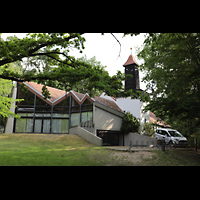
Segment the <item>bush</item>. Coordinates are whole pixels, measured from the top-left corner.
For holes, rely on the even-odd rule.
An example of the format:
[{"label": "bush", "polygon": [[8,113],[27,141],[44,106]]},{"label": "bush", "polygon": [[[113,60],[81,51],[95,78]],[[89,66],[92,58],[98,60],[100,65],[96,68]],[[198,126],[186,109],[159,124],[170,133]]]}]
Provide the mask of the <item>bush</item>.
[{"label": "bush", "polygon": [[140,124],[136,117],[133,116],[130,112],[126,112],[126,113],[122,120],[121,131],[126,134],[127,133],[132,132],[136,133],[134,132],[138,132]]},{"label": "bush", "polygon": [[145,135],[151,136],[155,133],[154,124],[150,123],[145,123],[142,130],[142,133]]}]

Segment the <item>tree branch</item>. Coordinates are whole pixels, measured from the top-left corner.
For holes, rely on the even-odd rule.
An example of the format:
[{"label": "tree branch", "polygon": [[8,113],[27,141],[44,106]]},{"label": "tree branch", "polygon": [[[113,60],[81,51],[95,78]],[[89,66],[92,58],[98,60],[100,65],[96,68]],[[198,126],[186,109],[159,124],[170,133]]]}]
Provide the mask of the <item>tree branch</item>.
[{"label": "tree branch", "polygon": [[[30,56],[34,56],[34,54],[33,53],[44,47],[55,44],[55,45],[61,43],[65,41],[69,41],[69,40],[79,36],[75,35],[77,34],[72,34],[72,35],[66,38],[62,39],[63,38],[58,38],[58,40],[57,41],[53,40],[55,41],[50,41],[44,42],[38,45],[33,49],[29,50],[27,50],[28,55],[28,56],[27,55],[27,54],[22,54],[15,57],[9,56],[12,58],[6,58],[2,60],[0,60],[0,66],[3,65],[14,62],[20,60],[25,57],[26,57]],[[28,48],[30,48],[30,47],[35,45],[31,44],[30,44]],[[79,33],[81,35],[85,33]],[[63,52],[62,54],[66,56]],[[45,54],[44,54],[43,55],[47,55]],[[43,54],[39,54],[41,55]],[[35,41],[34,42],[35,44]]]},{"label": "tree branch", "polygon": [[50,55],[51,54],[58,54],[63,55],[69,60],[74,63],[74,61],[68,56],[63,52],[51,51],[53,52],[40,53],[36,53],[29,56],[29,57],[36,56],[40,56],[44,55],[49,57],[61,63],[67,64],[73,67],[74,69],[74,66],[69,64],[69,63],[66,62],[58,59]]},{"label": "tree branch", "polygon": [[[42,48],[49,45],[56,44],[57,44],[63,40],[62,38],[61,40],[56,42],[54,41],[49,41],[40,45],[37,47],[33,49],[28,51],[28,55],[29,53],[30,55]],[[66,41],[68,41],[73,38],[77,36],[71,35],[70,37],[63,39]],[[84,34],[85,33],[80,33],[80,35]]]},{"label": "tree branch", "polygon": [[117,58],[117,60],[119,56],[120,58],[121,48],[121,44],[117,38],[115,37],[113,33],[110,34],[116,39],[120,46],[120,50],[119,54]]},{"label": "tree branch", "polygon": [[0,75],[0,79],[1,78],[5,79],[19,82],[23,82],[25,80],[18,78],[12,77],[10,76]]}]

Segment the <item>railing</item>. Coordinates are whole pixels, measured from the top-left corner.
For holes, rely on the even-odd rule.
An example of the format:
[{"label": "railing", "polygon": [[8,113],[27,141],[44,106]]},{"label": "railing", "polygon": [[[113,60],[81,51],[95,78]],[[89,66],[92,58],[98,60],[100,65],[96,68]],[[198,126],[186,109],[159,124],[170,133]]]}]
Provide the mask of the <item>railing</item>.
[{"label": "railing", "polygon": [[83,128],[88,131],[92,133],[93,134],[95,134],[94,124],[92,120],[88,120],[90,121],[82,122],[78,125],[82,128]]},{"label": "railing", "polygon": [[94,125],[92,120],[88,120],[90,121],[82,122],[80,123],[80,127],[87,128],[94,128]]}]

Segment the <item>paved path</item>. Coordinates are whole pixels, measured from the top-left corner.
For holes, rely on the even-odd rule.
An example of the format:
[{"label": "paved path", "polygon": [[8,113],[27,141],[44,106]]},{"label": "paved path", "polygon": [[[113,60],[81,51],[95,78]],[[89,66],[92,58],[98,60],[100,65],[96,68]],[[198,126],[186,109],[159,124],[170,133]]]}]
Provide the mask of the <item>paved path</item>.
[{"label": "paved path", "polygon": [[[157,150],[161,150],[161,148],[156,147],[150,148],[152,147],[132,147],[131,149],[132,153],[134,151],[148,151]],[[129,151],[129,146],[107,146],[104,148],[108,149],[120,151]]]}]

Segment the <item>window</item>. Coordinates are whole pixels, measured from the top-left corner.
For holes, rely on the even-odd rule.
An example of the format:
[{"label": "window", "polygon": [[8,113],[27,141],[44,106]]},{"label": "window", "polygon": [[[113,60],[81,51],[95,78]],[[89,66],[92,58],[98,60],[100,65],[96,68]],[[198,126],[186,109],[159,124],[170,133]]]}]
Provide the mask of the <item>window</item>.
[{"label": "window", "polygon": [[72,96],[72,112],[79,112],[80,110],[80,106]]},{"label": "window", "polygon": [[169,131],[169,132],[172,137],[183,137],[182,134],[177,131]]},{"label": "window", "polygon": [[53,113],[52,116],[54,118],[68,118],[69,116],[69,114],[55,113]]},{"label": "window", "polygon": [[42,132],[45,133],[50,133],[50,119],[44,119],[43,122],[43,128]]},{"label": "window", "polygon": [[162,130],[156,130],[157,133],[162,135]]},{"label": "window", "polygon": [[82,122],[84,122],[92,120],[93,116],[93,112],[91,111],[89,112],[83,112],[82,115]]},{"label": "window", "polygon": [[35,123],[34,130],[35,133],[40,133],[41,131],[42,123],[42,119],[35,119]]},{"label": "window", "polygon": [[44,101],[38,97],[36,97],[36,106],[35,111],[38,112],[51,112],[51,106]]},{"label": "window", "polygon": [[93,109],[93,104],[88,100],[87,100],[83,103],[82,107],[82,111],[83,111],[86,110],[84,111],[89,111]]},{"label": "window", "polygon": [[35,95],[27,89],[27,87],[23,84],[19,84],[18,82],[18,94],[17,98],[19,99],[23,99],[25,100],[17,103],[18,107],[20,105],[34,105],[34,99]]},{"label": "window", "polygon": [[166,131],[162,130],[162,135],[165,135],[163,136],[168,135]]},{"label": "window", "polygon": [[59,113],[63,112],[62,113],[66,112],[64,113],[69,113],[69,97],[65,99],[56,105],[54,106],[53,111],[54,112],[61,112]]},{"label": "window", "polygon": [[71,118],[71,127],[78,126],[80,122],[80,113],[72,113]]},{"label": "window", "polygon": [[28,132],[28,133],[33,132],[33,118],[19,118],[21,119],[16,119],[15,128],[15,132],[23,133]]},{"label": "window", "polygon": [[55,133],[68,133],[69,124],[69,120],[67,119],[53,119],[52,122],[52,132]]}]

